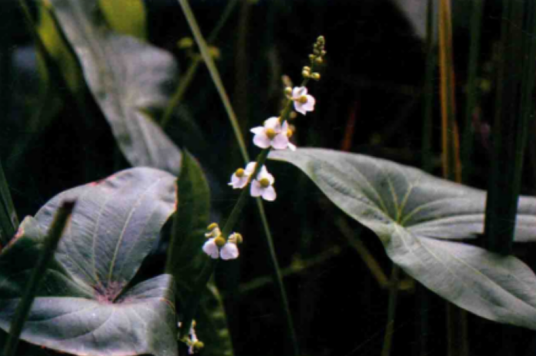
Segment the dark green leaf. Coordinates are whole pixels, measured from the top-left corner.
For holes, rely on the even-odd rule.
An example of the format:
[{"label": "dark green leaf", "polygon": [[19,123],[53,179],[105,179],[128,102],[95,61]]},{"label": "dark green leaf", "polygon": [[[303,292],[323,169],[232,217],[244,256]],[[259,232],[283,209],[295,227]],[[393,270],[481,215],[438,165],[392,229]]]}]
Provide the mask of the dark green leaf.
[{"label": "dark green leaf", "polygon": [[151,118],[160,116],[170,97],[176,72],[176,67],[173,57],[169,53],[130,37],[116,34],[108,28],[99,9],[97,0],[50,0],[52,6],[65,35],[72,46],[80,62],[89,88],[111,126],[119,146],[131,164],[135,166],[150,166],[178,174],[180,165],[181,155],[179,150]]},{"label": "dark green leaf", "polygon": [[202,246],[206,240],[204,234],[209,223],[210,203],[210,193],[207,181],[199,164],[186,150],[183,156],[183,162],[178,182],[178,209],[174,219],[172,236],[168,253],[166,272],[171,274],[176,278],[179,298],[183,301],[187,293],[191,292],[208,256],[202,252]]},{"label": "dark green leaf", "polygon": [[0,259],[0,328],[7,329],[33,264],[40,252],[44,237],[53,216],[62,201],[77,198],[77,204],[66,232],[46,273],[43,286],[38,292],[21,338],[26,341],[64,352],[97,355],[132,355],[137,354],[176,355],[176,334],[174,284],[172,276],[162,275],[129,288],[128,284],[155,243],[158,233],[175,208],[175,178],[168,173],[150,168],[136,168],[120,172],[104,180],[75,188],[60,194],[47,203],[33,218],[29,217],[24,220],[13,243],[1,252]]},{"label": "dark green leaf", "polygon": [[[270,158],[289,162],[295,165],[311,178],[333,203],[350,216],[375,232],[381,240],[390,258],[410,275],[444,298],[463,308],[488,319],[536,329],[536,276],[524,263],[512,256],[503,257],[474,246],[446,240],[451,239],[474,238],[483,232],[485,204],[485,192],[437,178],[416,169],[380,159],[328,150],[302,148],[295,152],[278,151],[271,153]],[[519,202],[516,235],[518,241],[536,241],[536,198],[522,197]]]}]

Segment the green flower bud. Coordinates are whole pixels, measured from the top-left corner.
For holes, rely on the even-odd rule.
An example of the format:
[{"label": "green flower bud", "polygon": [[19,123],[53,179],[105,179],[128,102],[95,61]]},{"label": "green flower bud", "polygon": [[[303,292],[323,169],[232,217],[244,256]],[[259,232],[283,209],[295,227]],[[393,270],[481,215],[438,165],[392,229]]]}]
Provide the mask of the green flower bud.
[{"label": "green flower bud", "polygon": [[320,74],[315,72],[316,73],[312,73],[311,76],[312,79],[317,81],[320,80]]}]

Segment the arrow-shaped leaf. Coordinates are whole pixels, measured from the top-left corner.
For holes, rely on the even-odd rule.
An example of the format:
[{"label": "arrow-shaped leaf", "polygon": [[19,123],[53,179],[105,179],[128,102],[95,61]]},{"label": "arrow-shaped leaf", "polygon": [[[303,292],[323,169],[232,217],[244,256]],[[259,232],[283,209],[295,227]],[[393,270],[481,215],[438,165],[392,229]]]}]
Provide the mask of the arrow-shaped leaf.
[{"label": "arrow-shaped leaf", "polygon": [[129,288],[128,284],[153,246],[160,230],[175,208],[175,178],[168,173],[150,168],[136,168],[120,172],[104,180],[75,188],[60,194],[47,203],[35,216],[24,219],[14,242],[0,254],[0,328],[7,330],[33,262],[40,251],[45,232],[62,201],[77,198],[77,203],[70,222],[47,272],[43,286],[38,293],[21,337],[25,341],[68,353],[83,355],[135,355],[140,354],[177,355],[176,336],[174,282],[170,275],[162,275]]},{"label": "arrow-shaped leaf", "polygon": [[[536,276],[523,262],[512,256],[503,257],[474,246],[446,240],[451,239],[474,238],[483,233],[485,209],[485,192],[431,176],[417,169],[376,158],[322,149],[310,149],[302,148],[295,152],[278,151],[270,153],[270,158],[291,163],[308,175],[333,203],[350,216],[375,232],[381,240],[390,258],[410,275],[444,298],[463,308],[488,319],[536,329]],[[536,241],[536,199],[531,197],[521,197],[519,202],[516,235],[516,241]]]}]

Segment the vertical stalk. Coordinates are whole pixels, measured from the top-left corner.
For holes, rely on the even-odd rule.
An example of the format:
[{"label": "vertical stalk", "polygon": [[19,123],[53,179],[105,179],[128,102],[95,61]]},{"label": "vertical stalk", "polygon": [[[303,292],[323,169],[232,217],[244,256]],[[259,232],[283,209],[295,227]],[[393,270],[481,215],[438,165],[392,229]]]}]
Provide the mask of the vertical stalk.
[{"label": "vertical stalk", "polygon": [[[534,84],[534,68],[533,59],[527,56],[534,53],[533,44],[528,38],[532,37],[525,31],[533,32],[534,12],[532,0],[503,0],[500,61],[495,112],[495,121],[493,129],[493,154],[486,207],[485,232],[487,248],[494,252],[506,255],[511,253],[515,226],[526,135],[528,128],[527,121],[532,111],[532,96]],[[524,12],[524,3],[527,11]]]},{"label": "vertical stalk", "polygon": [[426,41],[426,58],[425,73],[423,93],[424,98],[423,115],[423,127],[422,140],[423,142],[421,159],[423,171],[432,172],[432,129],[434,93],[434,78],[436,55],[434,48],[434,35],[435,31],[434,10],[434,0],[428,0],[427,7]]},{"label": "vertical stalk", "polygon": [[[231,104],[216,67],[208,51],[208,48],[192,11],[187,0],[178,0],[184,14],[187,20],[203,58],[230,120],[236,139],[239,145],[240,151],[245,162],[249,162],[249,157],[237,118]],[[276,284],[278,288],[282,310],[284,311],[287,330],[289,334],[290,341],[292,344],[295,356],[299,356],[299,349],[291,315],[287,300],[286,293],[281,276],[280,269],[276,258],[271,235],[270,230],[261,199],[257,198],[257,205],[262,222],[267,244],[272,247],[269,251],[272,270]],[[261,167],[257,167],[257,170]]]},{"label": "vertical stalk", "polygon": [[381,356],[389,356],[391,352],[393,334],[394,330],[394,324],[396,312],[396,308],[399,286],[399,277],[400,269],[397,265],[393,264],[391,273],[390,282],[389,292],[388,313],[388,318],[382,351]]},{"label": "vertical stalk", "polygon": [[[453,54],[452,31],[452,18],[450,4],[450,0],[440,0],[439,13],[439,59],[441,83],[442,139],[442,152],[443,174],[444,178],[461,183],[461,166],[459,156],[459,140],[458,131],[455,119],[455,88]],[[467,320],[467,313],[447,301],[447,322],[448,356],[468,356]]]},{"label": "vertical stalk", "polygon": [[9,189],[5,175],[0,161],[0,230],[0,249],[8,243],[15,233],[18,227],[19,223],[17,215],[14,207]]},{"label": "vertical stalk", "polygon": [[[435,33],[437,24],[435,17],[434,0],[427,0],[426,40],[425,55],[425,67],[423,93],[424,102],[423,111],[422,154],[421,159],[422,169],[427,172],[432,172],[433,168],[432,153],[433,131],[433,122],[434,86],[434,76],[436,68]],[[429,321],[430,317],[428,313],[429,309],[430,299],[429,291],[421,285],[417,283],[416,290],[416,300],[419,320],[415,331],[416,333],[418,356],[423,356],[428,354],[428,349]]]},{"label": "vertical stalk", "polygon": [[459,158],[459,145],[458,132],[455,120],[455,88],[452,43],[452,22],[450,4],[450,0],[441,0],[439,10],[439,57],[441,84],[441,102],[442,124],[442,150],[443,176],[447,179],[460,182],[461,178],[461,168]]},{"label": "vertical stalk", "polygon": [[15,355],[16,350],[21,332],[28,316],[36,294],[45,277],[48,265],[53,258],[57,246],[74,208],[74,201],[65,201],[57,211],[53,221],[49,229],[47,238],[44,244],[43,249],[27,283],[24,294],[16,309],[15,314],[11,322],[8,339],[3,349],[2,356],[11,356]]},{"label": "vertical stalk", "polygon": [[469,58],[467,84],[464,131],[463,135],[462,168],[462,181],[467,183],[471,174],[471,160],[473,149],[473,117],[477,100],[477,69],[480,46],[481,29],[483,0],[474,0],[472,3],[471,28],[471,36],[469,50]]}]

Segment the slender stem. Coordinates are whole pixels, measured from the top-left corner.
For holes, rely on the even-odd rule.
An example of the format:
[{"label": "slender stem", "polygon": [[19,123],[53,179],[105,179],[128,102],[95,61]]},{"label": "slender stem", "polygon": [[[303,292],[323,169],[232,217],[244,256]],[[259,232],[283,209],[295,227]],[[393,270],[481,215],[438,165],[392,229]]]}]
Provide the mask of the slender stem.
[{"label": "slender stem", "polygon": [[385,333],[383,347],[381,356],[389,356],[391,351],[393,334],[394,330],[394,324],[396,312],[397,299],[399,290],[398,285],[400,269],[397,265],[393,264],[391,273],[390,284],[389,298],[388,307],[388,320]]},{"label": "slender stem", "polygon": [[[184,75],[181,79],[180,83],[170,102],[167,107],[161,120],[161,126],[166,127],[170,120],[175,109],[181,101],[196,73],[201,61],[201,57],[195,57],[191,62],[189,67]],[[207,43],[213,43],[221,30],[229,18],[238,2],[238,0],[229,1],[223,13],[218,22],[207,39]]]},{"label": "slender stem", "polygon": [[166,127],[173,115],[173,113],[178,105],[182,99],[191,82],[195,76],[197,69],[201,60],[198,56],[192,60],[192,61],[187,71],[181,79],[180,83],[177,89],[173,95],[162,117],[161,121],[161,125],[164,129]]},{"label": "slender stem", "polygon": [[244,140],[241,134],[240,127],[235,113],[233,109],[228,96],[226,92],[220,76],[213,60],[209,53],[207,45],[187,0],[178,0],[181,7],[200,50],[200,52],[207,67],[210,75],[214,83],[231,123],[231,125],[238,143],[240,151],[245,161],[249,161],[249,158]]},{"label": "slender stem", "polygon": [[424,96],[423,119],[424,117],[423,130],[422,165],[423,169],[428,172],[431,172],[433,167],[432,160],[432,132],[433,110],[434,95],[433,91],[434,87],[434,75],[436,56],[434,49],[434,0],[428,0],[427,8],[426,45],[426,60],[424,86],[423,92]]},{"label": "slender stem", "polygon": [[471,171],[471,159],[473,148],[473,119],[477,98],[477,78],[478,62],[480,46],[483,0],[476,0],[472,2],[471,33],[471,38],[469,50],[468,78],[467,84],[465,122],[463,142],[462,169],[462,181],[467,183],[469,179]]},{"label": "slender stem", "polygon": [[0,161],[0,197],[1,203],[0,210],[0,249],[8,243],[15,233],[19,225],[19,221],[14,207],[9,189],[5,175]]},{"label": "slender stem", "polygon": [[[239,145],[240,150],[245,162],[249,162],[249,156],[241,132],[239,124],[214,62],[208,52],[207,46],[199,28],[196,20],[187,0],[178,0],[188,22],[206,65],[224,106],[230,120],[233,131]],[[293,347],[295,356],[299,355],[299,349],[291,315],[286,300],[286,293],[280,275],[278,263],[275,257],[275,254],[270,251],[273,274],[279,289],[279,295],[281,296],[282,308],[285,314],[286,325],[288,330]],[[257,204],[265,232],[266,240],[268,245],[273,246],[270,230],[264,211],[261,199],[257,197]],[[189,325],[186,329],[186,321],[180,331],[183,336],[189,329]],[[215,265],[204,282],[206,284],[214,270]],[[230,231],[232,224],[226,224],[225,231]],[[256,169],[260,169],[261,165],[257,164]],[[199,297],[195,292],[191,295]],[[290,107],[288,111],[290,114]]]},{"label": "slender stem", "polygon": [[75,201],[65,201],[57,211],[48,233],[43,249],[27,284],[25,290],[23,297],[18,305],[11,323],[8,338],[3,350],[3,356],[14,356],[24,324],[28,316],[36,294],[46,274],[48,264],[51,262],[60,239],[74,208]]}]

